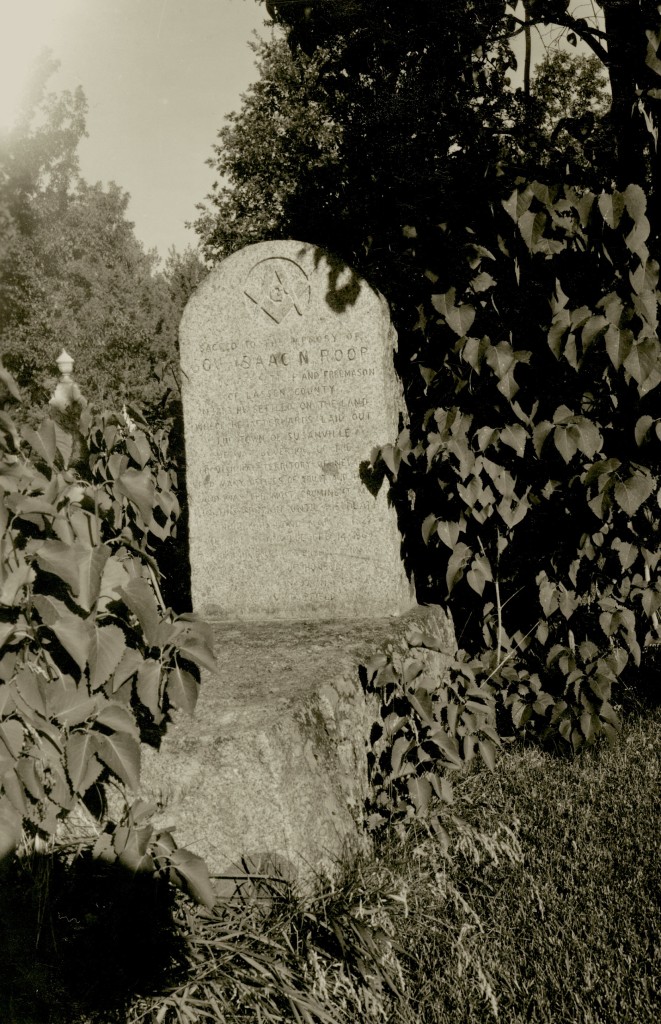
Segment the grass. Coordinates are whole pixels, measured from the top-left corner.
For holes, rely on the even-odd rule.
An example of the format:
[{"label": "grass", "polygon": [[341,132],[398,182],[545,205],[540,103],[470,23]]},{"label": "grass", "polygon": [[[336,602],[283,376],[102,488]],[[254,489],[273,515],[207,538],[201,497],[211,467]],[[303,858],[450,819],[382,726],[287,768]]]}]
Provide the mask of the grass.
[{"label": "grass", "polygon": [[[0,1014],[5,1024],[87,1021],[97,1024],[191,1024],[290,1021],[348,1024],[377,1021],[407,1024],[479,1024],[498,1020],[513,1024],[646,1024],[661,1019],[661,910],[660,797],[661,710],[630,716],[618,746],[600,746],[569,761],[533,748],[503,751],[493,772],[474,771],[457,784],[456,810],[465,824],[455,823],[449,852],[420,826],[413,826],[403,839],[391,834],[381,837],[375,857],[345,864],[335,881],[321,880],[313,897],[297,898],[284,882],[259,880],[209,912],[180,900],[151,928],[141,919],[131,955],[116,965],[113,999],[102,985],[94,994],[94,968],[82,965],[89,988],[83,1001],[75,989],[63,994],[62,954],[70,947],[81,971],[81,943],[61,939],[58,956],[41,956],[41,970],[51,969],[69,1016],[58,1017],[53,998],[46,1017]],[[147,937],[151,943],[151,964],[142,975],[129,969]],[[14,1006],[27,1007],[27,995],[14,990]],[[144,892],[143,912],[148,914],[153,894]],[[136,932],[136,919],[129,916],[129,931]]]}]

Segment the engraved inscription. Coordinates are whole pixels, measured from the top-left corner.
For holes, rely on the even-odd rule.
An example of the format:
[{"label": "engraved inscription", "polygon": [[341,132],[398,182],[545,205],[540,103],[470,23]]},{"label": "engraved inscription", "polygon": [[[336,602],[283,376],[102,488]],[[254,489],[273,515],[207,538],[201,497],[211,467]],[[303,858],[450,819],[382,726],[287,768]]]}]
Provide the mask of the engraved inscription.
[{"label": "engraved inscription", "polygon": [[307,275],[296,262],[283,258],[271,258],[259,262],[251,270],[246,280],[244,291],[255,313],[265,315],[278,325],[291,313],[295,312],[299,317],[303,317],[310,301],[310,286]]},{"label": "engraved inscription", "polygon": [[361,481],[360,466],[376,444],[395,435],[398,428],[389,326],[383,302],[363,281],[353,301],[337,311],[326,300],[337,270],[291,241],[243,251],[227,260],[192,304],[181,331],[191,548],[196,607],[219,606],[228,617],[348,616],[397,613],[407,586],[401,565],[396,522],[383,494],[376,498]]}]

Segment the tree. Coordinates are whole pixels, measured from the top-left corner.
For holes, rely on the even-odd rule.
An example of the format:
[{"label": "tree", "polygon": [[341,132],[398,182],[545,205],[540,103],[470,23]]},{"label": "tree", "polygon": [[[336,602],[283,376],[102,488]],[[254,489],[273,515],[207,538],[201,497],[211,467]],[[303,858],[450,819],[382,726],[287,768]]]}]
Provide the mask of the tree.
[{"label": "tree", "polygon": [[602,0],[604,27],[594,18],[586,18],[571,0],[527,0],[520,6],[501,0],[476,0],[466,5],[453,0],[440,6],[431,0],[420,0],[406,7],[394,0],[265,0],[267,11],[274,20],[288,28],[291,40],[309,50],[327,45],[329,39],[341,36],[348,39],[366,33],[376,38],[384,32],[384,40],[390,40],[398,30],[407,36],[414,24],[431,45],[442,37],[439,31],[446,16],[456,27],[457,41],[467,22],[472,22],[478,46],[493,42],[494,34],[504,33],[511,36],[529,27],[554,25],[565,29],[571,42],[580,38],[600,60],[608,72],[612,94],[611,121],[616,148],[616,184],[624,186],[632,181],[653,189],[658,178],[658,152],[650,143],[650,129],[658,129],[660,114],[658,84],[661,61],[657,55],[661,38],[656,0]]},{"label": "tree", "polygon": [[[389,475],[391,497],[399,507],[407,559],[422,599],[449,603],[464,653],[452,670],[498,688],[502,727],[556,734],[574,749],[617,730],[612,686],[635,675],[645,644],[657,635],[661,602],[661,562],[657,551],[661,450],[657,389],[661,381],[661,347],[658,337],[660,219],[657,205],[660,14],[648,0],[605,1],[605,27],[575,15],[565,0],[531,0],[517,8],[499,1],[397,3],[391,0],[272,0],[267,9],[287,30],[293,61],[317,59],[330,113],[341,127],[336,230],[320,239],[380,284],[391,304],[399,333],[399,360],[410,420],[398,438],[382,445],[372,470]],[[507,74],[515,65],[509,39],[543,23],[560,26],[575,43],[580,36],[608,72],[612,99],[605,113],[595,61],[580,60],[570,66],[577,87],[568,106],[561,94],[570,72],[564,57],[547,60],[528,90],[507,90]],[[304,173],[300,192],[314,193]]]},{"label": "tree", "polygon": [[[206,162],[220,175],[207,199],[210,205],[199,204],[200,215],[195,225],[208,260],[220,260],[245,244],[295,234],[303,217],[309,218],[308,235],[323,234],[338,212],[336,202],[342,174],[338,158],[341,132],[337,114],[332,108],[320,73],[326,54],[305,55],[300,49],[293,53],[283,38],[251,44],[257,58],[259,78],[246,92],[240,112],[229,115],[213,148],[215,156]],[[316,190],[315,203],[309,202],[312,188]]]},{"label": "tree", "polygon": [[126,215],[129,195],[116,185],[87,184],[80,175],[76,150],[85,133],[86,100],[82,92],[47,94],[47,82],[56,65],[48,58],[40,64],[33,92],[16,126],[0,142],[0,210],[5,223],[5,244],[0,255],[0,352],[20,383],[39,404],[50,397],[55,359],[63,345],[75,359],[77,378],[86,396],[104,402],[154,400],[159,387],[152,373],[158,362],[176,356],[177,313],[167,281],[157,270],[157,253],[145,253]]}]

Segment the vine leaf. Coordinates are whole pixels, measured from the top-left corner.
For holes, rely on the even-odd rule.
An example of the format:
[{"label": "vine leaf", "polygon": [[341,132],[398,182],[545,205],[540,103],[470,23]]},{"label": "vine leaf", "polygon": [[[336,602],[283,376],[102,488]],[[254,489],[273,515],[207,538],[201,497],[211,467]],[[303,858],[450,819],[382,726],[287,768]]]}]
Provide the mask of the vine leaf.
[{"label": "vine leaf", "polygon": [[148,468],[137,470],[129,468],[118,476],[116,482],[116,489],[131,501],[138,509],[145,525],[152,519],[155,490],[155,484],[152,476]]},{"label": "vine leaf", "polygon": [[637,470],[628,479],[615,484],[614,496],[617,503],[629,516],[633,516],[656,489],[656,482],[652,474],[645,470]]},{"label": "vine leaf", "polygon": [[139,578],[134,578],[126,585],[120,589],[119,593],[138,620],[142,629],[147,645],[151,647],[157,643],[160,620],[158,605],[152,588],[146,580]]},{"label": "vine leaf", "polygon": [[171,852],[168,857],[174,871],[181,877],[190,893],[198,902],[211,909],[216,904],[216,895],[210,880],[206,865],[200,857],[190,851],[180,848]]},{"label": "vine leaf", "polygon": [[92,637],[92,630],[91,625],[87,620],[83,620],[75,615],[70,614],[60,618],[49,627],[55,635],[62,646],[73,659],[79,667],[83,671],[87,665]]},{"label": "vine leaf", "polygon": [[117,626],[110,624],[95,628],[91,636],[89,654],[90,686],[93,691],[103,686],[115,671],[123,658],[126,647],[125,637],[122,629]]},{"label": "vine leaf", "polygon": [[198,684],[194,677],[176,664],[168,673],[167,682],[167,694],[172,704],[192,715],[195,709],[198,693]]},{"label": "vine leaf", "polygon": [[83,795],[97,779],[101,771],[101,765],[95,757],[97,737],[90,730],[78,730],[71,733],[66,744],[67,770],[74,792]]},{"label": "vine leaf", "polygon": [[96,741],[97,745],[97,755],[104,764],[123,782],[132,790],[137,791],[139,787],[140,765],[140,746],[136,739],[125,733],[106,735],[99,734]]},{"label": "vine leaf", "polygon": [[157,723],[161,722],[163,717],[160,711],[160,697],[161,667],[160,662],[153,659],[145,659],[138,671],[136,690],[138,698],[149,710]]}]

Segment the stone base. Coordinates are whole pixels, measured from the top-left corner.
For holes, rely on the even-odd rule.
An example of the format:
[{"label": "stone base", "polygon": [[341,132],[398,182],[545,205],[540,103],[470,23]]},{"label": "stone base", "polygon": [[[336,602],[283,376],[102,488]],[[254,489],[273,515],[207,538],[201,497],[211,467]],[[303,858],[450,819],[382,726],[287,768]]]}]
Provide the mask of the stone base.
[{"label": "stone base", "polygon": [[195,717],[180,714],[169,728],[159,752],[145,749],[142,773],[143,795],[160,802],[159,826],[174,826],[177,843],[202,855],[214,875],[232,874],[245,856],[253,864],[274,864],[303,879],[330,870],[347,848],[357,850],[367,845],[362,816],[367,795],[367,741],[375,716],[359,682],[358,667],[381,649],[405,650],[407,633],[413,627],[436,635],[451,657],[456,645],[449,618],[437,607],[417,608],[401,618],[347,622],[218,623],[213,625],[218,665],[216,677],[204,672]]}]

